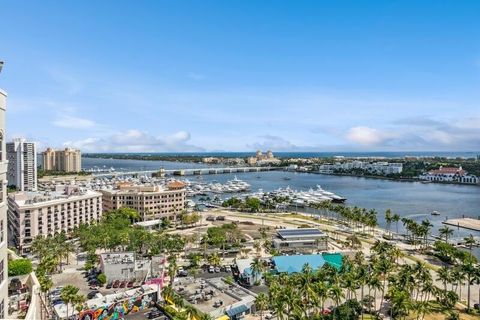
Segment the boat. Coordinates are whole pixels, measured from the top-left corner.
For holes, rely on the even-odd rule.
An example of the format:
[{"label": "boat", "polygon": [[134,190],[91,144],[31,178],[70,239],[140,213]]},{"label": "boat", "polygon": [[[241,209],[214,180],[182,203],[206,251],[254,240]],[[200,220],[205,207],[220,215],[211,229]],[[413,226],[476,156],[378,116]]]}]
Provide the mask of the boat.
[{"label": "boat", "polygon": [[437,211],[432,211],[431,214],[433,216],[438,216],[441,214]]},{"label": "boat", "polygon": [[289,177],[283,177],[283,180],[291,180],[291,178]]}]

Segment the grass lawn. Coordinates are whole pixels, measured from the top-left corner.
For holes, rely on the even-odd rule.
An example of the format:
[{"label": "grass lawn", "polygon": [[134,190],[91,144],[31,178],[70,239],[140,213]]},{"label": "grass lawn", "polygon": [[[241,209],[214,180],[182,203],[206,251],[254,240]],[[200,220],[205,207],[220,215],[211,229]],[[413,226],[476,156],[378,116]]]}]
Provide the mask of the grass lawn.
[{"label": "grass lawn", "polygon": [[[432,305],[433,312],[429,314],[425,315],[424,320],[445,320],[447,315],[448,315],[448,312],[443,312],[441,306],[437,303],[433,303],[432,301],[431,305]],[[476,320],[480,319],[480,314],[468,314],[462,311],[458,310],[455,310],[460,313],[460,319],[463,320]],[[412,314],[405,319],[410,320],[414,320],[418,319],[416,314]]]}]

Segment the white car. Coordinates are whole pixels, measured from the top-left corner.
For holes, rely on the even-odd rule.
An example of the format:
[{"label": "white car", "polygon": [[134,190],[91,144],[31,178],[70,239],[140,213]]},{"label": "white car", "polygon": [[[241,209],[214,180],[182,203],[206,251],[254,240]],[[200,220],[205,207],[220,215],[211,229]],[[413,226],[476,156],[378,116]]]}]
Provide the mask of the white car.
[{"label": "white car", "polygon": [[215,268],[213,266],[209,266],[208,271],[210,273],[214,273],[215,272]]},{"label": "white car", "polygon": [[225,272],[226,272],[230,273],[231,271],[231,267],[230,266],[226,266],[225,268]]}]

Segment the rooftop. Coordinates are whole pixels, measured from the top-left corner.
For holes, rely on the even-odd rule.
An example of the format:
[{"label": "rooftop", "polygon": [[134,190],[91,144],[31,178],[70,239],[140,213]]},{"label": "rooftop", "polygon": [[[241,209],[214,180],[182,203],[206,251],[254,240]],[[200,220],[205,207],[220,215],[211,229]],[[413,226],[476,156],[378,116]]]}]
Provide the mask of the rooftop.
[{"label": "rooftop", "polygon": [[276,256],[272,258],[277,272],[281,273],[285,272],[290,273],[297,273],[301,272],[305,264],[307,264],[314,270],[321,268],[325,263],[327,263],[334,267],[338,269],[342,266],[342,255],[338,253],[329,254],[327,253],[322,254],[303,255],[281,256]]},{"label": "rooftop", "polygon": [[285,239],[294,238],[298,238],[305,237],[303,238],[321,237],[326,235],[323,232],[318,229],[314,228],[299,228],[297,229],[281,229],[277,231],[278,235],[282,238]]},{"label": "rooftop", "polygon": [[133,252],[124,252],[120,253],[104,253],[99,256],[101,256],[101,260],[106,264],[133,264],[135,260],[135,257]]},{"label": "rooftop", "polygon": [[252,304],[255,299],[255,294],[235,284],[227,284],[222,278],[200,279],[195,279],[189,277],[185,278],[181,278],[174,286],[174,290],[186,300],[202,312],[207,313],[215,317],[219,317],[231,310],[237,307],[247,304]]},{"label": "rooftop", "polygon": [[60,202],[67,200],[73,200],[76,198],[86,196],[101,196],[100,193],[75,186],[58,186],[55,190],[49,191],[27,191],[14,193],[9,195],[9,199],[10,198],[15,201],[18,206],[29,206],[37,204],[46,203],[52,202],[53,203],[57,201]]}]

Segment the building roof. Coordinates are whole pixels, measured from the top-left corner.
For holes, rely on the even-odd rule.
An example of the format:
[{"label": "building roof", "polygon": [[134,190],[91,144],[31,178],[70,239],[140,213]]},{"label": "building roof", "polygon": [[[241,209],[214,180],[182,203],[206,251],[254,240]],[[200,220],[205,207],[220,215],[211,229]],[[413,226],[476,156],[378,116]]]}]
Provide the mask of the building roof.
[{"label": "building roof", "polygon": [[442,166],[438,169],[429,171],[429,174],[457,174],[461,175],[465,174],[465,172],[462,168],[462,167],[457,168],[455,167],[442,167]]},{"label": "building roof", "polygon": [[243,313],[250,309],[245,305],[243,303],[242,305],[235,307],[232,308],[226,311],[227,315],[230,317],[235,316],[242,313]]},{"label": "building roof", "polygon": [[9,195],[9,199],[13,200],[17,206],[22,207],[34,206],[41,205],[52,205],[72,201],[86,197],[96,197],[101,196],[101,193],[92,190],[77,188],[73,186],[66,186],[64,190],[48,191],[26,191],[14,193]]},{"label": "building roof", "polygon": [[236,259],[236,264],[241,274],[251,275],[252,274],[251,265],[253,261],[253,259],[251,258],[248,258],[244,259]]},{"label": "building roof", "polygon": [[290,273],[297,273],[301,272],[305,264],[307,264],[314,270],[322,267],[326,263],[338,269],[342,266],[342,255],[338,253],[332,254],[323,254],[302,255],[282,256],[276,256],[272,258],[277,272],[281,273],[285,272]]},{"label": "building roof", "polygon": [[325,234],[318,229],[314,228],[299,228],[297,229],[281,229],[277,231],[278,234],[281,238],[286,239],[292,238],[307,237],[318,237],[325,236]]},{"label": "building roof", "polygon": [[175,181],[168,183],[167,186],[169,189],[180,189],[185,188],[186,184],[180,181]]}]

